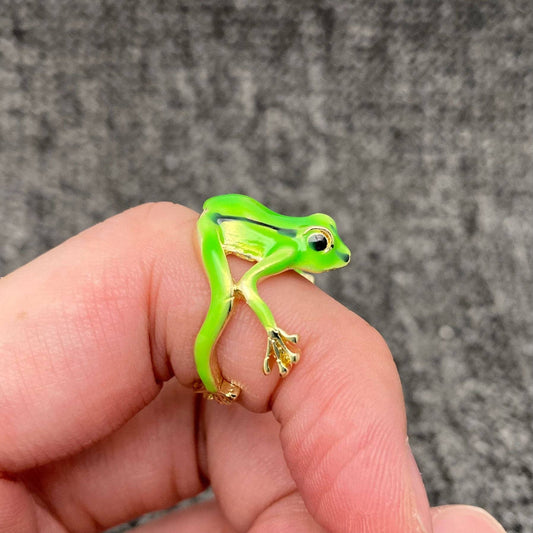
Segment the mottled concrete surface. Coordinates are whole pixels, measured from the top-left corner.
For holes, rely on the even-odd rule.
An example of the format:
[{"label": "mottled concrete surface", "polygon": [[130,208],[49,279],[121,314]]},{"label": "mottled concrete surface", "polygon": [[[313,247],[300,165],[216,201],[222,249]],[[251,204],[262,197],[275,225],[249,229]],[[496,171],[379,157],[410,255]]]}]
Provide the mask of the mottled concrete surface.
[{"label": "mottled concrete surface", "polygon": [[246,1],[108,2],[59,0],[46,2],[15,1],[2,3],[0,20],[0,274],[8,272],[84,228],[130,206],[153,200],[172,200],[200,209],[204,197],[230,191],[250,194],[278,211],[297,215],[321,210],[335,215],[343,235],[354,252],[351,268],[321,278],[323,287],[378,328],[391,345],[404,384],[411,440],[425,478],[432,503],[463,502],[487,507],[513,533],[533,531],[532,428],[533,364],[532,282],[533,106],[533,20],[531,0],[470,2],[426,0],[410,1]]}]

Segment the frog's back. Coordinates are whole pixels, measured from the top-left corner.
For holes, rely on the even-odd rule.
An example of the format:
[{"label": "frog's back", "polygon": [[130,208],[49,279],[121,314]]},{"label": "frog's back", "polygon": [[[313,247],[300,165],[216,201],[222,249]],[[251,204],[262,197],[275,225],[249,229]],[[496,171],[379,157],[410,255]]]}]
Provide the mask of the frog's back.
[{"label": "frog's back", "polygon": [[248,196],[239,194],[227,194],[212,197],[206,200],[203,205],[203,209],[211,212],[215,212],[224,215],[239,215],[245,212],[251,212],[261,210],[261,209],[271,211],[254,199]]},{"label": "frog's back", "polygon": [[205,201],[203,208],[206,211],[218,214],[222,216],[244,218],[253,221],[268,222],[280,227],[292,227],[299,222],[305,223],[305,217],[291,217],[274,212],[256,200],[246,195],[234,194],[226,194],[212,197]]}]

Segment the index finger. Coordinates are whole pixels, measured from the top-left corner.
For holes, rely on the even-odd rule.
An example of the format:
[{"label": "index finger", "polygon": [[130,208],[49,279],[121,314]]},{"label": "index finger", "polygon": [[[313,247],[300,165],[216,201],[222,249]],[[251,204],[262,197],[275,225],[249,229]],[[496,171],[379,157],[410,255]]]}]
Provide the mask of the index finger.
[{"label": "index finger", "polygon": [[[157,204],[128,211],[80,235],[0,281],[0,349],[3,365],[0,383],[0,417],[4,429],[0,446],[0,470],[16,471],[80,450],[122,424],[157,395],[161,383],[174,373],[182,383],[190,385],[196,378],[193,354],[194,339],[208,307],[209,289],[195,246],[195,214],[178,206]],[[280,381],[274,376],[264,377],[261,370],[266,338],[254,316],[244,305],[239,308],[218,346],[223,375],[243,385],[242,402],[253,411],[271,406],[282,427],[281,438],[288,465],[311,513],[320,524],[332,531],[417,531],[430,521],[422,485],[407,448],[404,407],[398,377],[387,347],[373,328],[297,275],[285,274],[264,283],[264,295],[281,326],[301,335],[303,359],[287,379]]]}]

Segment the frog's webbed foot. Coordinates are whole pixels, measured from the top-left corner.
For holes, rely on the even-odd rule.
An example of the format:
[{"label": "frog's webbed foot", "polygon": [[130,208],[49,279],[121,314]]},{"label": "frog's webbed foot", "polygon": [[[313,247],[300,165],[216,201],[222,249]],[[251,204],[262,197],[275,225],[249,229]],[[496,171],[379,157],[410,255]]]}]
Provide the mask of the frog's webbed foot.
[{"label": "frog's webbed foot", "polygon": [[224,379],[216,392],[207,391],[201,381],[194,383],[193,387],[195,392],[202,393],[205,399],[214,400],[218,403],[225,405],[228,405],[234,402],[238,397],[241,391],[239,386]]},{"label": "frog's webbed foot", "polygon": [[271,373],[271,359],[274,359],[278,366],[280,375],[284,377],[288,374],[293,364],[297,363],[300,357],[299,351],[296,348],[294,352],[288,348],[287,343],[295,344],[298,340],[298,336],[288,334],[278,328],[273,329],[267,329],[268,341],[266,354],[265,356],[263,370],[265,374]]}]

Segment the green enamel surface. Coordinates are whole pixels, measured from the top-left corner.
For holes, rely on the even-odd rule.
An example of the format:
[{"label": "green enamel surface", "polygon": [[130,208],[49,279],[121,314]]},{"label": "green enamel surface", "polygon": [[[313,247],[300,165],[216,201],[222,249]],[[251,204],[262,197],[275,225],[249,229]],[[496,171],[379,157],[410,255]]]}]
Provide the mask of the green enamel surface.
[{"label": "green enamel surface", "polygon": [[[277,274],[289,269],[311,273],[317,273],[345,266],[349,262],[350,252],[338,235],[334,220],[327,215],[319,213],[303,217],[291,217],[274,212],[250,197],[234,194],[211,197],[204,204],[204,210],[199,219],[197,227],[203,264],[210,284],[211,292],[211,304],[195,343],[195,361],[198,373],[206,389],[210,392],[217,392],[222,379],[214,352],[215,344],[227,321],[232,307],[235,289],[241,293],[267,331],[277,326],[270,310],[257,291],[257,283],[265,277]],[[234,285],[226,256],[229,252],[256,262],[244,275],[238,283]],[[318,252],[310,243],[318,232],[320,241],[324,235],[329,247]]]}]

